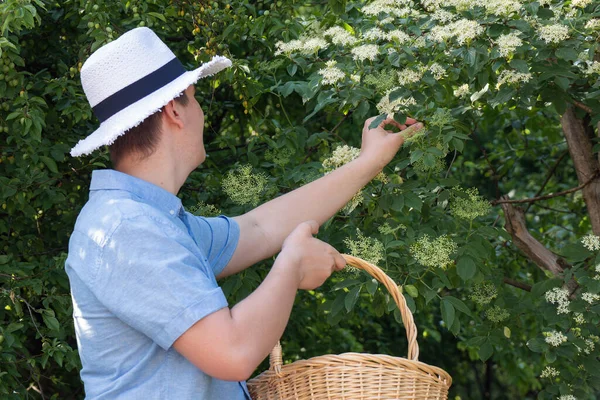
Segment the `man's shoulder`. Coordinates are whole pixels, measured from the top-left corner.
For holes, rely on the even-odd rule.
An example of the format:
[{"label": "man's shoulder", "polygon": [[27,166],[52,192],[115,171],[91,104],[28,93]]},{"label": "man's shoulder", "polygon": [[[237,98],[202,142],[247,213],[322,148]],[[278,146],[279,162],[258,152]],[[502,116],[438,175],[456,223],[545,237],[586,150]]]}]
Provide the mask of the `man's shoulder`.
[{"label": "man's shoulder", "polygon": [[164,223],[168,223],[168,217],[158,209],[132,196],[121,193],[114,195],[108,190],[107,192],[94,194],[83,207],[77,219],[74,229],[74,233],[85,236],[95,242],[98,246],[102,247],[111,236],[117,228],[123,224],[133,223],[150,225]]}]

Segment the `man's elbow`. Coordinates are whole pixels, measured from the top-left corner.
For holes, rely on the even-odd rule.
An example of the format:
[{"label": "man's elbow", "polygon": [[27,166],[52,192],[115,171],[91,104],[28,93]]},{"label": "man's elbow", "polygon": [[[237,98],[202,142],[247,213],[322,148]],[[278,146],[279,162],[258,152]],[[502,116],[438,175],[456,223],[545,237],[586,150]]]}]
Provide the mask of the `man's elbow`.
[{"label": "man's elbow", "polygon": [[240,354],[232,354],[229,356],[225,356],[218,360],[216,360],[210,365],[200,365],[206,363],[192,363],[198,368],[214,378],[226,381],[247,381],[252,375],[257,366],[255,361],[251,360],[250,357],[245,357]]}]

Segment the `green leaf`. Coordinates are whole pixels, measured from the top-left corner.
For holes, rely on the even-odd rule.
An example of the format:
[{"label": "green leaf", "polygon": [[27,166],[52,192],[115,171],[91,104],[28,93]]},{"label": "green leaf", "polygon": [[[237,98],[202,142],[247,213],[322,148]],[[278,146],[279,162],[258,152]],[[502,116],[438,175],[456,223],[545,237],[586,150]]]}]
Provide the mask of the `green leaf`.
[{"label": "green leaf", "polygon": [[51,158],[46,156],[40,156],[40,160],[46,165],[48,169],[54,173],[58,173],[58,170],[56,162]]},{"label": "green leaf", "polygon": [[348,292],[345,298],[344,304],[347,312],[350,312],[353,308],[358,298],[362,286],[356,286]]},{"label": "green leaf", "polygon": [[458,259],[456,268],[458,274],[465,282],[474,277],[477,271],[476,265],[474,261],[471,257],[466,256],[462,256]]},{"label": "green leaf", "polygon": [[377,289],[379,283],[376,279],[372,279],[366,282],[366,284],[367,290],[369,294],[374,295]]},{"label": "green leaf", "polygon": [[404,285],[403,288],[409,296],[414,297],[412,298],[417,298],[419,294],[418,289],[413,285]]},{"label": "green leaf", "polygon": [[558,49],[557,49],[555,53],[556,56],[565,60],[572,61],[576,61],[578,58],[578,54],[576,50],[574,48],[570,47],[562,47]]},{"label": "green leaf", "polygon": [[471,316],[471,311],[462,300],[452,296],[446,296],[442,299],[450,303],[458,310],[469,316]]},{"label": "green leaf", "polygon": [[164,22],[168,22],[167,21],[164,15],[160,13],[156,12],[148,12],[147,14],[152,16]]},{"label": "green leaf", "polygon": [[44,314],[42,316],[44,322],[49,329],[54,331],[58,331],[60,327],[59,321],[53,316],[52,316]]},{"label": "green leaf", "polygon": [[511,60],[510,65],[519,72],[524,73],[528,73],[529,71],[529,67],[526,61],[519,59],[515,59]]},{"label": "green leaf", "polygon": [[386,115],[385,113],[380,115],[373,120],[369,126],[369,129],[372,129],[377,128],[387,117],[387,113]]},{"label": "green leaf", "polygon": [[405,205],[414,209],[418,211],[421,211],[422,205],[423,203],[419,196],[411,192],[406,192],[405,194],[404,192]]},{"label": "green leaf", "polygon": [[479,355],[480,360],[484,362],[488,360],[493,354],[494,350],[492,344],[488,341],[481,346],[478,353]]},{"label": "green leaf", "polygon": [[503,332],[503,333],[506,338],[510,338],[511,336],[511,331],[509,327],[505,326],[504,325]]},{"label": "green leaf", "polygon": [[329,0],[329,4],[332,9],[334,13],[339,15],[344,13],[345,12],[346,4],[346,0]]},{"label": "green leaf", "polygon": [[533,338],[535,339],[530,339],[527,343],[527,347],[532,351],[536,353],[540,353],[544,351],[548,348],[548,346],[545,342],[545,341],[540,338]]},{"label": "green leaf", "polygon": [[442,297],[442,301],[440,306],[441,308],[442,319],[443,319],[448,329],[451,327],[454,321],[455,315],[455,309],[453,305],[449,301]]}]

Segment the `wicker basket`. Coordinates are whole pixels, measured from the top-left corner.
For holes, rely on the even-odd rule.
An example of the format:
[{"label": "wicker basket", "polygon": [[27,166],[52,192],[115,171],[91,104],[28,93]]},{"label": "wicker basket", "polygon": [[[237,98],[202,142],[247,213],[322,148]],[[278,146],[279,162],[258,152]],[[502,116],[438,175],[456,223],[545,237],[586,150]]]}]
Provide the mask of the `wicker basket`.
[{"label": "wicker basket", "polygon": [[401,399],[446,400],[452,380],[449,374],[443,370],[418,361],[419,348],[417,341],[417,330],[411,313],[403,296],[394,282],[379,268],[361,259],[347,255],[343,255],[348,264],[366,271],[385,286],[394,299],[401,313],[408,340],[408,359],[383,355],[376,355],[357,353],[346,353],[338,355],[325,355],[282,365],[282,352],[279,342],[270,355],[270,369],[264,372],[247,383],[253,400],[319,400],[323,399],[334,400]]}]

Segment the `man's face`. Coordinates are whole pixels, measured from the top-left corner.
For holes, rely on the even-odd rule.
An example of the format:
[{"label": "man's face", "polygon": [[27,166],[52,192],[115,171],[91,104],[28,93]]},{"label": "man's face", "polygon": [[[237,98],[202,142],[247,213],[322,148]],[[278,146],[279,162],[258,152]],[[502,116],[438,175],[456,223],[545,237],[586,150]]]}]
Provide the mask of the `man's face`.
[{"label": "man's face", "polygon": [[190,162],[194,164],[194,168],[200,165],[205,160],[206,156],[203,140],[204,116],[203,111],[195,97],[195,89],[194,85],[190,85],[185,92],[189,100],[188,104],[184,107],[184,112],[186,124],[186,134],[184,146],[186,146],[181,150],[190,157]]}]

